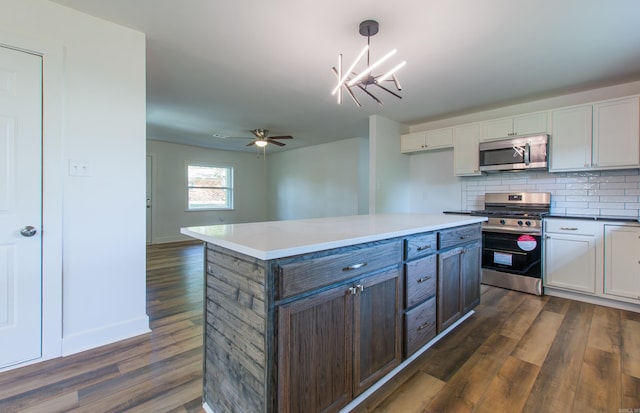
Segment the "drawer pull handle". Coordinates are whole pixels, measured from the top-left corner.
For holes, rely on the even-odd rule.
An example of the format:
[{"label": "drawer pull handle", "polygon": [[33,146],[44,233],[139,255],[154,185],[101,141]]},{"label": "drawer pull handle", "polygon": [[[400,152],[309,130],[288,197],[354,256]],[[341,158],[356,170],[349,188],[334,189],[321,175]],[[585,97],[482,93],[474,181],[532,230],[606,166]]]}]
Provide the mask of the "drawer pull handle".
[{"label": "drawer pull handle", "polygon": [[561,227],[560,230],[573,231],[575,231],[579,229],[576,227]]},{"label": "drawer pull handle", "polygon": [[468,235],[464,236],[460,236],[459,239],[462,240],[463,240],[469,237]]},{"label": "drawer pull handle", "polygon": [[361,268],[367,265],[366,261],[362,263],[359,263],[347,266],[342,269],[344,271],[349,271]]},{"label": "drawer pull handle", "polygon": [[431,276],[426,276],[424,277],[423,277],[417,280],[417,283],[420,283],[428,281],[430,278],[431,280]]},{"label": "drawer pull handle", "polygon": [[417,251],[421,251],[426,250],[431,248],[431,245],[424,245],[426,246],[421,246],[417,248]]},{"label": "drawer pull handle", "polygon": [[418,327],[417,331],[420,331],[431,326],[432,323],[428,322],[424,324],[419,327]]}]

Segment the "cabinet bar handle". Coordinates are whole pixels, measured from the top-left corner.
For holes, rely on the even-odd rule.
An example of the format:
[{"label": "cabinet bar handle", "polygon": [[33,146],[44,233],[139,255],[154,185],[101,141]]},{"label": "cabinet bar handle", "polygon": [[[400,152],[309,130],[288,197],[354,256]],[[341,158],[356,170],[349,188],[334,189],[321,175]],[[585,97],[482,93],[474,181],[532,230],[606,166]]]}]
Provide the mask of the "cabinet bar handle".
[{"label": "cabinet bar handle", "polygon": [[423,250],[430,249],[431,247],[431,245],[424,245],[426,246],[421,246],[417,248],[417,251],[421,251]]},{"label": "cabinet bar handle", "polygon": [[362,263],[359,263],[347,266],[342,269],[344,271],[349,271],[361,268],[367,265],[366,261]]},{"label": "cabinet bar handle", "polygon": [[432,324],[429,322],[426,323],[417,328],[417,331],[420,331],[426,328],[427,328]]},{"label": "cabinet bar handle", "polygon": [[421,283],[429,280],[430,278],[431,280],[431,276],[426,276],[424,277],[423,277],[417,280],[417,283]]},{"label": "cabinet bar handle", "polygon": [[348,291],[351,295],[355,295],[357,292],[357,288],[355,287],[350,287],[349,286]]},{"label": "cabinet bar handle", "polygon": [[560,230],[574,231],[579,229],[576,227],[561,227]]}]

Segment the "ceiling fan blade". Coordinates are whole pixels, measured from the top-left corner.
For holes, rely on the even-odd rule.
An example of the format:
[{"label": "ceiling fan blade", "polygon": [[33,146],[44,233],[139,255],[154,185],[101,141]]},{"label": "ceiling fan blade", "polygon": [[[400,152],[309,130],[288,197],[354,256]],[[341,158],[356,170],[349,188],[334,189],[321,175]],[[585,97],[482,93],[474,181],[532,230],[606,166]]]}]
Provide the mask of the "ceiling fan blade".
[{"label": "ceiling fan blade", "polygon": [[255,145],[256,141],[257,140],[253,140],[253,141],[246,145],[247,146],[251,146]]},{"label": "ceiling fan blade", "polygon": [[272,140],[272,138],[268,138],[267,141],[269,143],[279,146],[285,146],[285,144],[277,141]]},{"label": "ceiling fan blade", "polygon": [[273,137],[269,137],[268,139],[293,139],[293,137],[291,136],[277,136]]}]

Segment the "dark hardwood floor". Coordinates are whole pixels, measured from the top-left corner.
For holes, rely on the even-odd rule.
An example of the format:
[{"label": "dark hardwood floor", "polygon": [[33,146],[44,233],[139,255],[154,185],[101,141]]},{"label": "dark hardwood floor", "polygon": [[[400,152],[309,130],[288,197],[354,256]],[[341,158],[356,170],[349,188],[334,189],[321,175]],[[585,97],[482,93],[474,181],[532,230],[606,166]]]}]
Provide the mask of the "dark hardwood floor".
[{"label": "dark hardwood floor", "polygon": [[156,244],[147,248],[147,313],[150,318],[151,333],[70,356],[40,363],[0,374],[0,412],[93,412],[204,412],[201,406],[202,367],[203,283],[203,246],[199,243]]},{"label": "dark hardwood floor", "polygon": [[[483,286],[481,303],[476,309],[476,313],[358,407],[355,412],[388,412],[401,413],[424,412],[558,413],[579,412],[635,413],[633,409],[640,409],[640,314],[552,297],[539,297],[496,288]],[[152,333],[74,355],[0,373],[0,412],[201,412],[202,360],[202,293],[203,249],[201,245],[180,243],[151,246],[147,250],[147,308],[151,323]]]}]

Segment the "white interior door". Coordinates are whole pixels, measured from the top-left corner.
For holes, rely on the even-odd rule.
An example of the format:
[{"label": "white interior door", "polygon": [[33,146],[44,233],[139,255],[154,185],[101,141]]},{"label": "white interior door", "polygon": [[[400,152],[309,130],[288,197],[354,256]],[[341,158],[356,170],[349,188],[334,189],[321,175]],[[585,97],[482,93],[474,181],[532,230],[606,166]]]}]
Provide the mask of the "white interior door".
[{"label": "white interior door", "polygon": [[42,251],[41,225],[42,219],[42,112],[42,58],[38,56],[0,46],[0,368],[41,357],[41,329],[42,282],[41,273]]}]

